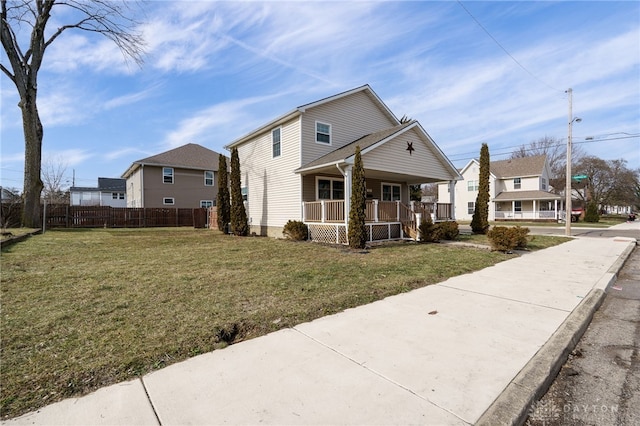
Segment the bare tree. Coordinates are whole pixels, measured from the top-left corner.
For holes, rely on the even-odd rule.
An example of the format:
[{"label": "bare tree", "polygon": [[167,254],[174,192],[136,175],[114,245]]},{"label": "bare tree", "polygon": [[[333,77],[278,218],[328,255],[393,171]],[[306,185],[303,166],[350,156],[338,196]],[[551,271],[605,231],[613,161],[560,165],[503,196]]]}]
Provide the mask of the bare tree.
[{"label": "bare tree", "polygon": [[42,170],[43,190],[44,196],[48,203],[53,204],[58,204],[65,203],[67,199],[65,192],[65,175],[67,168],[67,163],[60,157],[49,157],[42,162]]},{"label": "bare tree", "polygon": [[[1,0],[0,25],[1,42],[8,59],[9,65],[0,64],[0,68],[16,86],[20,99],[18,106],[21,110],[25,144],[25,159],[23,193],[23,213],[22,221],[24,226],[37,227],[40,219],[40,197],[43,187],[41,176],[42,146],[44,132],[37,106],[38,82],[38,74],[41,67],[46,49],[66,30],[77,29],[100,34],[112,40],[120,49],[125,56],[142,65],[143,43],[142,35],[134,30],[138,22],[127,16],[130,9],[128,3],[108,0],[17,0],[11,1]],[[45,33],[52,15],[59,10],[64,17],[76,17],[75,21],[58,27],[48,38]],[[21,30],[30,29],[29,37],[20,36]],[[25,45],[21,47],[21,42],[26,40]]]},{"label": "bare tree", "polygon": [[586,156],[576,166],[577,173],[586,175],[587,190],[588,198],[603,206],[617,205],[620,206],[636,206],[640,204],[639,195],[637,189],[640,185],[640,171],[636,170],[631,170],[626,167],[626,160],[621,159],[617,160],[605,160],[591,156]]},{"label": "bare tree", "polygon": [[11,233],[7,232],[7,228],[19,227],[20,223],[19,218],[21,199],[18,189],[12,188],[0,187],[0,225],[2,236],[11,235]]}]

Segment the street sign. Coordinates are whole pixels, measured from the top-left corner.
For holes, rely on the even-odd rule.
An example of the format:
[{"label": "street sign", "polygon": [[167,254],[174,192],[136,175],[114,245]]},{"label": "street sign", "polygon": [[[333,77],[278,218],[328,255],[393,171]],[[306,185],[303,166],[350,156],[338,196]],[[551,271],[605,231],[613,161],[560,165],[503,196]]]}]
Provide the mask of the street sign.
[{"label": "street sign", "polygon": [[571,177],[573,178],[572,179],[579,181],[583,179],[587,179],[589,177],[586,175],[575,175]]}]

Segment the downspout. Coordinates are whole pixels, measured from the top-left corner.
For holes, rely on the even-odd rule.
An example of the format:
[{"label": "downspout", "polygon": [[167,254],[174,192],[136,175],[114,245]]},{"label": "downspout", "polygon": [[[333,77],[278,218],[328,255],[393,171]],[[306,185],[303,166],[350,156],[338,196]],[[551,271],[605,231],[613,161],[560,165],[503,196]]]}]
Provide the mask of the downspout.
[{"label": "downspout", "polygon": [[141,194],[141,207],[143,208],[145,207],[144,198],[144,164],[142,164],[141,167],[141,186],[140,190]]}]

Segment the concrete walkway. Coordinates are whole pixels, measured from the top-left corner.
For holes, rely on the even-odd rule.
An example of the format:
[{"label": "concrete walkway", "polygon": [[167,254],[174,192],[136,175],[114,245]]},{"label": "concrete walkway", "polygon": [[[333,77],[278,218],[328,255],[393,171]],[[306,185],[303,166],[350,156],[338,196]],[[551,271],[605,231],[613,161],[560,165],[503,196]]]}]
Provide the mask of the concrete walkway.
[{"label": "concrete walkway", "polygon": [[[616,274],[635,246],[635,240],[627,238],[579,238],[562,245],[524,255],[471,274],[456,277],[440,283],[257,338],[175,364],[136,380],[104,388],[84,397],[62,401],[2,424],[71,425],[158,425],[279,424],[296,425],[321,424],[426,424],[430,425],[507,424],[522,421],[530,405],[560,366],[601,302],[604,289],[615,280]],[[617,225],[621,228],[637,229],[640,239],[640,222]]]}]

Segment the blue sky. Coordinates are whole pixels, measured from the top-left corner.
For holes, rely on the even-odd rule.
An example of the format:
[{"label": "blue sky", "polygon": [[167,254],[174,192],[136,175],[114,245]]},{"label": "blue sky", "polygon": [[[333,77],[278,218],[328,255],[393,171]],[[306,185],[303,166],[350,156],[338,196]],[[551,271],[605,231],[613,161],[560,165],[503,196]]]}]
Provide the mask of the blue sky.
[{"label": "blue sky", "polygon": [[[120,177],[132,162],[190,142],[224,153],[224,145],[293,108],[368,83],[396,115],[417,119],[456,167],[479,155],[481,143],[488,143],[492,160],[505,159],[515,147],[549,135],[566,143],[568,116],[567,88],[573,88],[573,115],[583,120],[573,126],[573,140],[589,154],[605,159],[626,159],[630,168],[640,167],[640,2],[533,2],[421,1],[369,2],[242,2],[150,1],[144,7],[142,30],[147,42],[144,67],[123,60],[121,52],[106,38],[78,31],[64,33],[47,51],[39,82],[39,107],[45,129],[43,160],[66,166],[66,184],[70,187],[75,170],[75,186],[97,186],[97,177]],[[3,73],[1,80],[1,186],[22,188],[24,146],[16,89]],[[53,15],[54,23],[63,22],[65,17]]]}]

